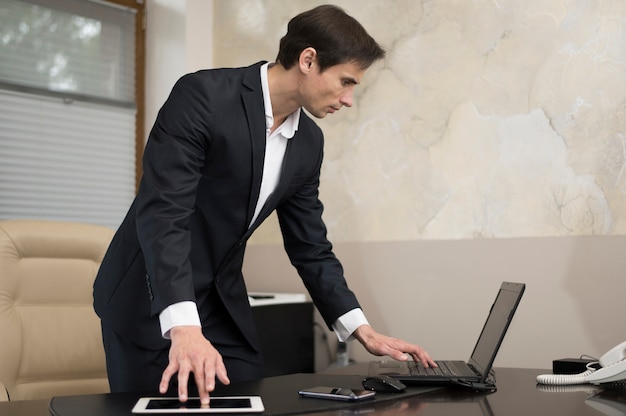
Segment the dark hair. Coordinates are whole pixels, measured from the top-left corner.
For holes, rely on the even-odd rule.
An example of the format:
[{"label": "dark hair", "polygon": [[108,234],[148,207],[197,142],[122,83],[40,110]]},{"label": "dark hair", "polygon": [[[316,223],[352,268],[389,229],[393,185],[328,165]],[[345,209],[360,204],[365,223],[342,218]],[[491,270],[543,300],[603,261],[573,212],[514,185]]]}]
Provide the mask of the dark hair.
[{"label": "dark hair", "polygon": [[384,57],[386,53],[377,42],[371,37],[357,20],[345,13],[343,9],[333,5],[322,5],[296,16],[289,21],[286,35],[281,39],[279,51],[276,61],[280,63],[285,69],[289,69],[297,62],[302,51],[309,47],[313,47],[317,53],[317,61],[321,71],[335,65],[351,62],[355,62],[363,68],[367,68],[375,61]]}]

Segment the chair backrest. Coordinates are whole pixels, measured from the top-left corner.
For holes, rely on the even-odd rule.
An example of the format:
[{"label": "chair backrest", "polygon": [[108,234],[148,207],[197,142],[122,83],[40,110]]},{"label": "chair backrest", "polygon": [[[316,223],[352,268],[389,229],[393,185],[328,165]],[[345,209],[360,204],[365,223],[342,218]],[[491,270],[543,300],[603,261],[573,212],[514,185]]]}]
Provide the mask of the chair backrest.
[{"label": "chair backrest", "polygon": [[61,222],[29,220],[0,220],[0,383],[4,384],[10,400],[42,399],[54,396],[109,392],[99,320],[93,310],[92,284],[103,256],[115,231],[102,226]]}]

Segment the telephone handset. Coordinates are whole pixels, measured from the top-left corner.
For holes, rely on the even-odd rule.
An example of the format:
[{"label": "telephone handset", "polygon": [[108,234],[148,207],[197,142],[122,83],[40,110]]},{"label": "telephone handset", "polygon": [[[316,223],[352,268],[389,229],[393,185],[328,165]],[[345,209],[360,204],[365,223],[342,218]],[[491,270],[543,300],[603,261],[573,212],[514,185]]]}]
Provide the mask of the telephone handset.
[{"label": "telephone handset", "polygon": [[611,349],[601,357],[599,361],[601,368],[587,376],[587,382],[594,384],[598,384],[608,382],[614,382],[626,379],[626,342],[624,342]]},{"label": "telephone handset", "polygon": [[587,366],[587,371],[577,374],[570,375],[568,374],[546,374],[537,376],[537,382],[541,384],[560,385],[582,384],[585,383],[598,384],[626,380],[626,342],[623,342],[610,350],[601,357],[599,361],[600,368],[596,369],[591,366],[599,363],[592,363]]}]

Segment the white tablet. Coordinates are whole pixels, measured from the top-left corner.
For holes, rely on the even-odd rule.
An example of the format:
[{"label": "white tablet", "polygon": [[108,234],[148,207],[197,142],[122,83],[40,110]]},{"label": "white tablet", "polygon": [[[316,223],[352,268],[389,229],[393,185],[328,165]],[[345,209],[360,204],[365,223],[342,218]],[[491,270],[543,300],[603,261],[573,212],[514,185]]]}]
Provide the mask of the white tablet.
[{"label": "white tablet", "polygon": [[230,397],[211,397],[209,405],[201,405],[199,397],[194,397],[190,398],[184,403],[173,397],[144,397],[139,399],[132,410],[133,413],[150,414],[171,413],[255,413],[264,412],[264,407],[260,396],[232,396]]}]

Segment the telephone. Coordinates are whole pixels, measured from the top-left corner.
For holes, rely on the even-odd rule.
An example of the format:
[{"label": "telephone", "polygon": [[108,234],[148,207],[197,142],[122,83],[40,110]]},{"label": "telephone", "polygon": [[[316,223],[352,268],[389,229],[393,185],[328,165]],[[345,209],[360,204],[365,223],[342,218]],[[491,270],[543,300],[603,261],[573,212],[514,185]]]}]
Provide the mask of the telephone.
[{"label": "telephone", "polygon": [[[545,374],[537,376],[537,381],[539,384],[560,385],[582,384],[587,383],[596,384],[615,382],[626,380],[626,342],[623,342],[610,350],[601,357],[598,363],[592,363],[587,366],[587,370],[579,374]],[[599,369],[594,368],[599,364]]]}]

